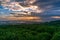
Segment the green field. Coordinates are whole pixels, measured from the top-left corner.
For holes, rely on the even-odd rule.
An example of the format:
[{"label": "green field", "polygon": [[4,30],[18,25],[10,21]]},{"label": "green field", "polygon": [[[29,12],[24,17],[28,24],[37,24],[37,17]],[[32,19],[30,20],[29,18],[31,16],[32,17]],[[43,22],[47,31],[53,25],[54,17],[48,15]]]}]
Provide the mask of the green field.
[{"label": "green field", "polygon": [[13,25],[0,25],[0,40],[60,40],[60,21],[55,21],[53,22],[49,22],[37,24],[27,24]]}]

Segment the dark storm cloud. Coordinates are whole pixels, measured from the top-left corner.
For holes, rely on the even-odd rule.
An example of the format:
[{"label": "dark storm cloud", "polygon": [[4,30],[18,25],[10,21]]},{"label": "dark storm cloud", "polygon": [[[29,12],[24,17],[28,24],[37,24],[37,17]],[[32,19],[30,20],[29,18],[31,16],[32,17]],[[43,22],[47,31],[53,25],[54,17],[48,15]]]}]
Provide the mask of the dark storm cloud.
[{"label": "dark storm cloud", "polygon": [[[50,15],[48,16],[55,15],[60,15],[60,10],[59,12],[60,8],[60,0],[38,0],[36,3],[40,8],[44,10],[44,13],[43,11],[42,15]],[[41,15],[41,14],[40,14],[40,15]]]},{"label": "dark storm cloud", "polygon": [[14,0],[17,1],[23,1],[21,0]]},{"label": "dark storm cloud", "polygon": [[[43,19],[45,18],[46,20],[49,18],[49,20],[53,20],[52,18],[51,18],[52,16],[60,16],[60,0],[38,0],[35,4],[37,4],[40,8],[44,10],[44,12],[38,15],[39,16],[42,17]],[[47,18],[47,19],[46,19]],[[60,18],[59,18],[60,19]],[[55,19],[54,20],[55,20]]]},{"label": "dark storm cloud", "polygon": [[[43,12],[41,13],[32,13],[31,17],[32,16],[35,16],[43,18],[42,19],[42,21],[46,21],[55,20],[57,18],[59,18],[60,20],[60,0],[38,0],[31,5],[38,5],[41,10],[42,8]],[[28,6],[26,5],[30,3],[29,2],[25,4],[23,3],[20,4],[23,6]],[[17,2],[21,1],[19,2],[24,1],[26,0],[24,0],[16,0]],[[53,17],[52,18],[52,16],[53,16]],[[55,18],[55,16],[56,16],[56,17]],[[53,18],[54,18],[55,19],[53,19]]]},{"label": "dark storm cloud", "polygon": [[[44,12],[39,14],[33,13],[32,14],[33,16],[37,15],[35,16],[41,17],[43,21],[47,21],[56,20],[54,17],[54,19],[50,17],[55,16],[53,17],[57,16],[60,16],[60,0],[37,0],[37,1],[32,4],[34,5],[38,5],[43,11],[44,9]],[[25,1],[23,0],[15,0],[19,2],[20,1]],[[22,3],[22,5],[23,5],[23,4]],[[60,19],[59,17],[58,18]]]},{"label": "dark storm cloud", "polygon": [[60,7],[60,0],[38,0],[37,2],[37,6],[38,4],[41,8],[45,8],[45,9],[50,6],[53,6],[49,8],[55,8]]},{"label": "dark storm cloud", "polygon": [[[43,9],[49,9],[49,8],[51,9],[54,8],[52,9],[60,7],[60,0],[37,0],[34,4],[39,6]],[[15,0],[18,1],[25,1],[23,0]]]}]

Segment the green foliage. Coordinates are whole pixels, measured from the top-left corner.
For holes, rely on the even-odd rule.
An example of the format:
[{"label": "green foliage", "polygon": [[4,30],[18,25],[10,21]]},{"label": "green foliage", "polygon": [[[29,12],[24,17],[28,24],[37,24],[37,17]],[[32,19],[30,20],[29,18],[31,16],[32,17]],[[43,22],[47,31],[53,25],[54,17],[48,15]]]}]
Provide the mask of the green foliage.
[{"label": "green foliage", "polygon": [[49,40],[51,37],[52,36],[48,33],[39,33],[36,37],[37,39],[35,40]]},{"label": "green foliage", "polygon": [[55,36],[54,34],[51,40],[60,40],[60,32],[56,33],[55,32]]},{"label": "green foliage", "polygon": [[0,40],[60,40],[60,22],[58,21],[54,22],[56,21],[52,22],[48,22],[39,24],[23,24],[17,25],[19,24],[13,25],[0,25]]}]

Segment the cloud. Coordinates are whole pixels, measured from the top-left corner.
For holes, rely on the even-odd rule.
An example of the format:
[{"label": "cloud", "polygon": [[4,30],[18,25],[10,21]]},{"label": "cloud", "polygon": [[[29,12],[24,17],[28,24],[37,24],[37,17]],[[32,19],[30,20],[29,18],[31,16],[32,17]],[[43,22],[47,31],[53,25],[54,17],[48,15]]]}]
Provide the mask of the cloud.
[{"label": "cloud", "polygon": [[[34,5],[34,3],[38,0],[26,0],[18,2],[15,1],[14,3],[14,1],[10,0],[2,0],[6,2],[4,5],[3,3],[4,9],[7,9],[5,8],[9,9],[10,12],[17,14],[19,13],[17,12],[22,12],[18,14],[30,14],[35,13],[40,13],[44,11],[37,5]],[[11,1],[13,2],[9,2],[9,1]],[[20,4],[25,4],[23,5]],[[8,2],[10,3],[6,3]],[[15,14],[11,14],[13,15]],[[7,12],[7,11],[6,10],[6,12]]]},{"label": "cloud", "polygon": [[42,21],[40,17],[32,16],[28,17],[30,16],[24,17],[17,17],[19,18],[12,16],[9,17],[9,16],[6,18],[4,19],[11,20],[15,20],[26,21],[38,22],[41,22]]},{"label": "cloud", "polygon": [[60,19],[60,16],[53,16],[50,18]]},{"label": "cloud", "polygon": [[[48,6],[49,7],[51,8],[49,9],[54,9],[60,7],[60,0],[32,0],[33,4],[34,5],[38,5],[41,9],[45,10],[44,9],[48,10],[47,9],[49,10]],[[26,5],[27,4],[30,4],[31,0],[27,0],[29,1],[26,0]],[[27,2],[28,2],[29,3],[27,3]]]},{"label": "cloud", "polygon": [[[43,21],[47,21],[47,20],[53,20],[53,18],[60,18],[59,16],[60,16],[60,0],[15,0],[22,3],[18,3],[18,5],[22,6],[23,7],[23,11],[24,9],[28,9],[29,11],[28,13],[30,13],[30,8],[31,8],[31,10],[35,10],[33,11],[34,13],[32,13],[32,16],[36,16],[36,18],[38,18],[39,19],[39,17],[43,19]],[[17,17],[16,18],[11,17],[10,19],[8,18],[10,20],[10,19],[14,19],[14,20],[16,19],[17,20],[18,19],[18,20],[21,20],[22,19],[22,20],[27,20],[23,18],[19,19],[20,18],[20,16],[18,18]],[[32,19],[32,17],[28,17],[31,18],[31,19],[28,20],[31,20]],[[54,17],[51,17],[54,16]],[[38,14],[38,13],[40,13]],[[28,19],[27,17],[26,17]],[[19,8],[18,8],[19,9]],[[21,9],[21,8],[20,9]],[[34,18],[34,17],[33,17]],[[55,20],[55,19],[54,19]]]},{"label": "cloud", "polygon": [[[60,0],[39,0],[35,3],[43,9],[47,9],[48,6],[51,6],[53,7],[50,7],[50,9],[54,9],[55,8],[60,7],[59,4],[60,6]],[[48,8],[48,9],[49,9],[49,8]]]}]

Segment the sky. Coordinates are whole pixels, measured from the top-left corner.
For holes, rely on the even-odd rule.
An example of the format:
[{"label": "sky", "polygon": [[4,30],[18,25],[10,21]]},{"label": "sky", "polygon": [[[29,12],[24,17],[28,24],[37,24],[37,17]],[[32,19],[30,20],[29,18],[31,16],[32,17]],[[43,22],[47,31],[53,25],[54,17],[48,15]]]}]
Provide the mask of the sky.
[{"label": "sky", "polygon": [[[12,8],[6,9],[9,10],[10,9],[11,10],[14,11],[15,14],[16,14],[15,16],[14,14],[10,14],[11,11],[6,12],[6,10],[3,11],[0,9],[0,11],[2,11],[2,13],[0,13],[0,19],[2,19],[2,20],[23,20],[23,21],[36,21],[36,22],[53,21],[53,20],[60,20],[60,0],[15,0],[15,3],[17,3],[17,4],[19,7],[22,6],[21,8],[17,8],[16,6],[15,9]],[[15,13],[16,11],[24,11],[21,14],[23,14],[22,16],[24,17],[20,17],[20,15],[17,15],[18,13]],[[10,2],[10,0],[4,0],[4,2]],[[14,3],[14,1],[11,0],[12,3],[11,4],[13,4]],[[27,17],[23,15],[29,15]],[[17,2],[20,2],[20,3],[17,3]],[[0,0],[1,2],[2,0]],[[17,10],[15,11],[15,9]],[[5,12],[4,14],[3,12]],[[26,10],[27,10],[27,13]],[[19,6],[19,5],[21,5]],[[2,15],[4,15],[2,16]],[[6,15],[8,15],[6,16]],[[3,5],[4,6],[4,5]],[[13,7],[13,6],[12,6]],[[17,9],[16,8],[17,8]]]}]

